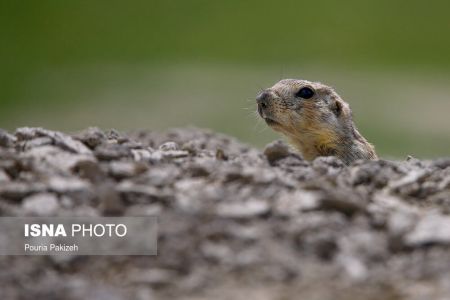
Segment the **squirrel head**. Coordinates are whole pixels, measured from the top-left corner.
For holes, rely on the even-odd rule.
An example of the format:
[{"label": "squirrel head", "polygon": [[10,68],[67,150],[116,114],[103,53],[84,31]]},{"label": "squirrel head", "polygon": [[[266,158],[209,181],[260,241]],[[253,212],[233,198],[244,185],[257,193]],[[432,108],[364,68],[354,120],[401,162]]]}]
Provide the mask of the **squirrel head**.
[{"label": "squirrel head", "polygon": [[352,113],[348,104],[330,87],[321,83],[294,79],[285,79],[278,82],[273,86],[261,92],[256,99],[259,114],[271,128],[285,135],[300,151],[306,159],[310,160],[318,156],[336,155],[340,152],[343,144],[351,144],[357,138],[363,139],[356,130],[352,120]]}]

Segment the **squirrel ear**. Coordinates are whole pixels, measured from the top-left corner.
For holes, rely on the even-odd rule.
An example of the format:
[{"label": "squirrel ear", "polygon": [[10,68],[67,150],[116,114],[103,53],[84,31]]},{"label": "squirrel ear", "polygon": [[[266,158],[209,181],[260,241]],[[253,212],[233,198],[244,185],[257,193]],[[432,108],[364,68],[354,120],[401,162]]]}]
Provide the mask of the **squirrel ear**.
[{"label": "squirrel ear", "polygon": [[339,100],[335,100],[332,106],[332,109],[336,116],[339,117],[341,114],[343,109],[343,105]]}]

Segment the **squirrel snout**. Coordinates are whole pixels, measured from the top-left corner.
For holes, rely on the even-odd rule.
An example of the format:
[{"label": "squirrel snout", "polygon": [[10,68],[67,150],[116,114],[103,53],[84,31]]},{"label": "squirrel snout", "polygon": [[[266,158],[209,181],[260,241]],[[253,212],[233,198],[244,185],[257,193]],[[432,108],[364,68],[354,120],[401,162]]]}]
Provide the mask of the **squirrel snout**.
[{"label": "squirrel snout", "polygon": [[270,92],[266,91],[264,91],[258,95],[256,99],[257,104],[263,106],[263,107],[265,106],[267,107],[269,99],[270,99]]},{"label": "squirrel snout", "polygon": [[256,99],[258,109],[258,113],[259,113],[261,117],[264,117],[265,113],[264,115],[265,110],[269,107],[270,95],[271,94],[267,91],[264,91],[258,95]]}]

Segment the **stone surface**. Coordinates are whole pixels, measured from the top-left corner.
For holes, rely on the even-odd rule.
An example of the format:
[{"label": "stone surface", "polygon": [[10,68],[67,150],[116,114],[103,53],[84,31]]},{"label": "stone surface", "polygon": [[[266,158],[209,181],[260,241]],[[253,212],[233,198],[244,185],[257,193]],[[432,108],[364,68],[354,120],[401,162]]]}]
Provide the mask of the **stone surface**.
[{"label": "stone surface", "polygon": [[39,193],[28,197],[23,200],[23,208],[26,215],[39,216],[50,216],[55,215],[59,208],[58,198],[54,194],[48,193]]},{"label": "stone surface", "polygon": [[222,203],[217,206],[217,215],[222,217],[235,218],[250,218],[262,215],[269,211],[269,206],[266,201],[253,199],[250,199],[244,202],[230,203]]},{"label": "stone surface", "polygon": [[200,129],[174,129],[166,132],[142,131],[127,133],[90,128],[74,136],[40,128],[18,128],[14,135],[0,130],[0,216],[48,215],[67,216],[127,216],[158,215],[158,257],[116,257],[88,256],[82,257],[0,256],[0,299],[143,299],[268,299],[408,300],[431,299],[450,299],[450,158],[427,161],[411,158],[405,161],[359,161],[347,167],[334,157],[322,157],[310,162],[305,161],[280,140],[270,144],[262,151],[243,144],[227,136]]},{"label": "stone surface", "polygon": [[2,129],[0,129],[0,147],[12,147],[16,141],[17,140],[15,136]]},{"label": "stone surface", "polygon": [[286,157],[290,155],[290,151],[288,146],[284,143],[282,141],[278,140],[273,142],[266,146],[264,150],[264,154],[267,158],[268,161],[272,164],[276,162],[276,161]]},{"label": "stone surface", "polygon": [[432,214],[430,213],[419,220],[417,224],[414,229],[405,236],[405,241],[406,245],[411,246],[417,246],[435,244],[445,244],[450,245],[450,216],[445,216],[437,214]]}]

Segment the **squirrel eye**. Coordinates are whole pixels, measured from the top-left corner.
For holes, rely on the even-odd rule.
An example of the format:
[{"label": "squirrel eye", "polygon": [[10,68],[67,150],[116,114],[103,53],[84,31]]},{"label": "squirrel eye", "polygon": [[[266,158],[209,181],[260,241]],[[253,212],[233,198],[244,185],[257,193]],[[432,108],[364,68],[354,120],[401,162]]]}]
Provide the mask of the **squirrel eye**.
[{"label": "squirrel eye", "polygon": [[310,88],[306,87],[302,87],[296,94],[296,97],[305,98],[303,99],[308,99],[314,96],[314,91]]}]

